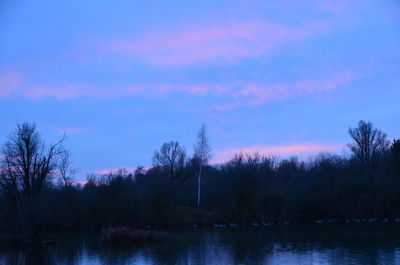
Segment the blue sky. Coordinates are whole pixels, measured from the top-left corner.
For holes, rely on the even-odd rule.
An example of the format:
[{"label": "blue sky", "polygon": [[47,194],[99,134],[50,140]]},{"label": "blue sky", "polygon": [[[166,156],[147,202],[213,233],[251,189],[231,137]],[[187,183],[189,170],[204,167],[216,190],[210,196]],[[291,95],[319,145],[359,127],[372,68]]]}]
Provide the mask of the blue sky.
[{"label": "blue sky", "polygon": [[65,131],[69,137],[67,144],[74,155],[74,164],[80,171],[78,178],[83,178],[86,173],[123,167],[132,168],[138,165],[150,166],[153,152],[165,141],[178,140],[191,152],[198,130],[202,123],[206,124],[213,151],[214,162],[224,161],[236,152],[259,152],[263,154],[288,155],[311,155],[321,151],[342,152],[349,141],[347,130],[349,126],[355,126],[360,119],[370,120],[392,138],[400,136],[400,2],[393,0],[355,0],[337,1],[325,0],[293,1],[98,1],[13,1],[5,0],[0,5],[0,142],[4,143],[17,122],[36,122],[39,130],[48,141],[56,139]]}]

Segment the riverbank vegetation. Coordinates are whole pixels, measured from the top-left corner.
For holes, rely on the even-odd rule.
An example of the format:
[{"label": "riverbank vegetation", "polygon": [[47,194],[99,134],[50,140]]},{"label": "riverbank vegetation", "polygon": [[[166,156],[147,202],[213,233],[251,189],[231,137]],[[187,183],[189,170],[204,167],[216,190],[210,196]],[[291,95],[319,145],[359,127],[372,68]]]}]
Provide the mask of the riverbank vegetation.
[{"label": "riverbank vegetation", "polygon": [[37,234],[53,231],[99,231],[108,227],[134,227],[141,228],[212,225],[218,223],[264,223],[288,221],[295,222],[313,222],[320,219],[348,219],[359,218],[392,219],[400,217],[400,140],[388,141],[386,135],[368,122],[360,121],[357,127],[349,129],[351,155],[346,156],[324,153],[304,161],[295,157],[285,158],[267,157],[256,154],[249,155],[237,154],[228,162],[217,165],[209,165],[211,151],[204,126],[200,131],[194,157],[188,157],[185,148],[175,141],[167,142],[153,156],[153,167],[146,170],[140,166],[132,173],[124,169],[100,175],[90,174],[85,184],[74,184],[71,176],[75,172],[70,163],[70,152],[65,149],[65,136],[54,144],[46,145],[33,124],[19,124],[2,148],[0,175],[0,229],[7,232]]}]

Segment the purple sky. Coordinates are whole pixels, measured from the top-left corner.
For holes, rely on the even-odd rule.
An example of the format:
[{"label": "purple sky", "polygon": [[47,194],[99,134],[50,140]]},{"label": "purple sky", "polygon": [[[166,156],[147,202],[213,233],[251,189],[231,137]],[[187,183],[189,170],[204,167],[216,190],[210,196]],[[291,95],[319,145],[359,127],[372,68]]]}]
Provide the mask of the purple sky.
[{"label": "purple sky", "polygon": [[153,152],[165,141],[176,140],[185,145],[191,154],[201,124],[206,123],[215,162],[224,161],[235,152],[259,152],[263,154],[308,156],[321,151],[343,152],[348,141],[347,129],[362,119],[371,121],[391,138],[400,136],[400,3],[395,0],[370,0],[222,1],[97,1],[4,0],[0,4],[0,143],[4,143],[17,122],[31,121],[37,123],[39,131],[50,141],[60,137],[64,131],[69,135],[68,145],[74,154],[74,165],[81,171],[77,179],[84,179],[86,173],[122,167],[132,168],[138,165],[150,166]]}]

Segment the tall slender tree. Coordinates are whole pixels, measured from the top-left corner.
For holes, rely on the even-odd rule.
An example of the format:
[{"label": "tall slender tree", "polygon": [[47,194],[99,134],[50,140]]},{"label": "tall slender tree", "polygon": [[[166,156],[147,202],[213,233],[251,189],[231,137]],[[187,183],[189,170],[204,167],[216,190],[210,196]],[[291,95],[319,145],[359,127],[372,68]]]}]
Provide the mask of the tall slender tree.
[{"label": "tall slender tree", "polygon": [[195,145],[194,152],[194,158],[197,163],[198,167],[198,179],[197,200],[197,207],[199,207],[201,198],[201,189],[202,173],[202,169],[205,164],[206,166],[208,162],[211,158],[211,148],[210,148],[205,125],[203,124],[200,129],[198,133],[197,144]]}]

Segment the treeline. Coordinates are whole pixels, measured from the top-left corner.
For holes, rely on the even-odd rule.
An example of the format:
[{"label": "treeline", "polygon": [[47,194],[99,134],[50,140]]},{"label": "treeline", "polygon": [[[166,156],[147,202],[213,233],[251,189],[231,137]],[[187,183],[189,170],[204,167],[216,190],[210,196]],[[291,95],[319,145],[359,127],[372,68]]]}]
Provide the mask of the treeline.
[{"label": "treeline", "polygon": [[201,128],[193,157],[188,157],[185,148],[176,142],[168,142],[155,152],[153,159],[154,166],[146,170],[139,166],[133,173],[123,169],[103,175],[89,175],[84,185],[74,184],[70,177],[74,171],[71,166],[70,153],[63,148],[64,137],[54,145],[45,145],[32,124],[19,125],[15,132],[11,133],[8,142],[4,144],[1,165],[0,225],[3,230],[39,232],[52,230],[59,231],[73,230],[96,231],[104,227],[126,225],[140,227],[157,226],[209,225],[219,222],[245,223],[250,222],[276,222],[280,221],[307,222],[321,219],[376,218],[400,218],[400,140],[388,141],[386,135],[368,122],[360,121],[357,128],[350,128],[348,132],[352,140],[348,146],[352,153],[351,157],[324,153],[304,161],[294,157],[285,159],[266,157],[256,154],[249,155],[237,154],[228,162],[218,165],[208,165],[211,153],[204,126]]}]

